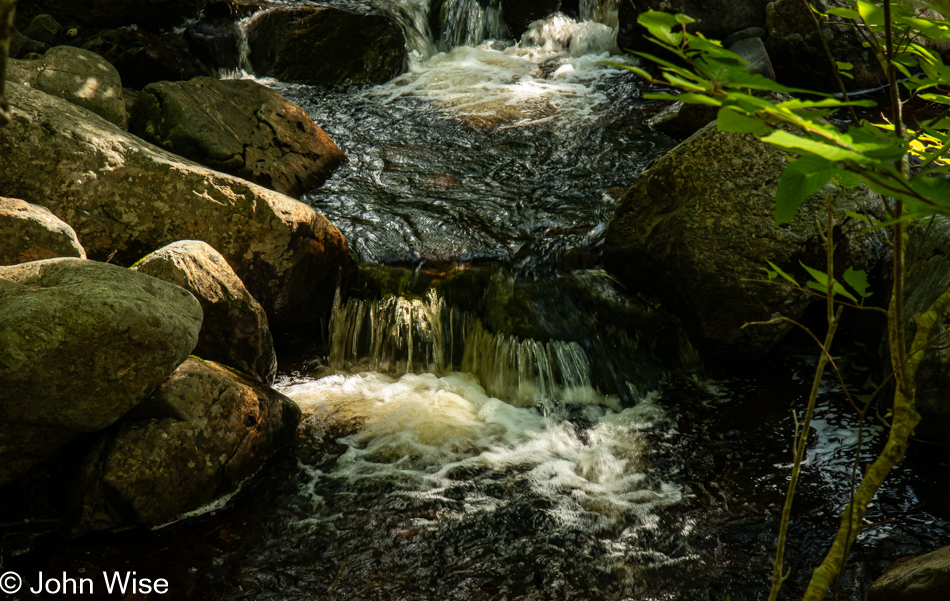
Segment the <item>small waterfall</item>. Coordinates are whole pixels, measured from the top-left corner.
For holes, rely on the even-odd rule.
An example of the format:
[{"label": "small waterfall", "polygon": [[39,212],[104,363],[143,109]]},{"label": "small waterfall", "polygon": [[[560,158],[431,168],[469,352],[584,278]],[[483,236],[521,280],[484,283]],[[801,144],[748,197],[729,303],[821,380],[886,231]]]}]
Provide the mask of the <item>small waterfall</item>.
[{"label": "small waterfall", "polygon": [[437,44],[440,50],[448,51],[458,46],[475,46],[488,39],[504,39],[509,37],[508,29],[502,18],[501,6],[499,0],[491,0],[485,4],[483,0],[442,0],[436,2],[434,8],[439,11],[435,15],[441,25],[441,34]]},{"label": "small waterfall", "polygon": [[[432,373],[441,375],[460,370],[475,375],[488,393],[517,405],[532,405],[545,400],[568,400],[574,402],[605,402],[605,397],[594,390],[590,362],[585,350],[577,342],[554,341],[543,342],[492,333],[485,329],[477,318],[445,303],[434,290],[430,290],[424,299],[387,296],[375,302],[353,298],[342,304],[338,291],[330,324],[330,366],[337,371],[371,370],[397,376],[409,373]],[[606,397],[608,405],[617,401],[612,397]]]}]

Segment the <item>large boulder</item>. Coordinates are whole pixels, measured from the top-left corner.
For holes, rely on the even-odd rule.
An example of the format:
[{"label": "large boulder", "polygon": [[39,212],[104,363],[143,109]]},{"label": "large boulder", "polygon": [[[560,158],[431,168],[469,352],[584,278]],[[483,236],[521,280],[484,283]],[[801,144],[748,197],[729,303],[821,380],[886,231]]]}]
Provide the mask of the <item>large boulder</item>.
[{"label": "large boulder", "polygon": [[267,312],[272,328],[316,322],[330,305],[339,268],[348,260],[346,241],[336,227],[310,207],[281,194],[189,162],[145,142],[67,102],[17,84],[8,85],[8,96],[14,109],[14,120],[0,131],[0,188],[9,194],[48,208],[57,216],[73,226],[90,258],[130,265],[148,253],[177,240],[203,240],[219,251]]},{"label": "large boulder", "polygon": [[278,450],[292,441],[301,413],[294,402],[277,392],[215,363],[190,358],[146,401],[115,430],[105,436],[84,462],[77,496],[78,532],[132,526],[157,526],[199,508],[236,489],[239,484],[252,475]]},{"label": "large boulder", "polygon": [[[909,341],[916,331],[915,314],[926,311],[935,300],[950,288],[950,219],[937,218],[931,223],[916,227],[912,232],[908,257],[912,259],[905,283],[904,322]],[[950,399],[946,396],[950,386],[950,350],[944,342],[950,327],[950,316],[946,316],[936,324],[933,335],[938,342],[928,349],[916,372],[916,406],[923,419],[915,430],[915,435],[924,439],[950,446]]]},{"label": "large boulder", "polygon": [[766,6],[772,0],[739,0],[726,4],[704,0],[639,0],[619,2],[619,21],[618,44],[621,48],[656,53],[659,47],[643,38],[648,32],[636,22],[639,16],[649,10],[656,10],[671,13],[685,13],[698,21],[692,24],[687,28],[691,33],[700,32],[708,38],[721,40],[733,33],[751,27],[764,27],[766,23]]},{"label": "large boulder", "polygon": [[872,584],[868,596],[868,601],[944,601],[950,588],[950,547],[944,547],[935,551],[920,556],[901,559]]},{"label": "large boulder", "polygon": [[377,11],[353,7],[308,6],[293,8],[276,8],[256,14],[247,27],[247,33],[251,64],[257,76],[272,76],[282,81],[321,85],[383,83],[404,72],[407,68],[408,52],[402,30],[392,18]]},{"label": "large boulder", "polygon": [[169,245],[150,254],[134,265],[132,269],[177,285],[191,292],[201,305],[204,317],[197,345],[193,354],[236,368],[269,385],[273,383],[276,370],[276,355],[265,312],[221,255],[206,243],[198,241],[181,241]]},{"label": "large boulder", "polygon": [[90,51],[69,46],[56,46],[45,53],[42,58],[28,61],[9,61],[7,80],[25,84],[88,109],[124,129],[127,117],[121,79],[116,69],[99,55]]},{"label": "large boulder", "polygon": [[[854,66],[849,72],[854,78],[842,78],[848,90],[858,90],[877,86],[886,82],[885,76],[871,49],[863,47],[864,40],[855,27],[849,24],[824,23],[821,35],[812,15],[801,0],[777,0],[769,4],[767,11],[767,24],[768,32],[767,47],[778,81],[787,85],[827,91],[838,92],[839,88],[823,46],[820,35],[824,38],[836,61],[850,62]],[[833,1],[817,0],[823,9],[839,5]]]},{"label": "large boulder", "polygon": [[97,431],[114,423],[170,375],[195,347],[202,319],[201,308],[191,294],[176,286],[114,265],[70,258],[59,258],[0,268],[0,406],[0,464],[7,466],[0,475],[0,483],[55,451],[77,433]]},{"label": "large boulder", "polygon": [[74,230],[44,207],[31,204],[21,200],[0,197],[0,266],[9,265],[59,257],[73,257],[85,259],[86,255],[77,238]]},{"label": "large boulder", "polygon": [[787,322],[741,329],[748,321],[767,321],[777,314],[797,320],[814,298],[809,294],[761,282],[767,259],[804,281],[809,280],[798,262],[823,270],[825,251],[815,220],[825,215],[824,200],[829,193],[835,198],[836,238],[836,266],[866,269],[875,256],[875,238],[863,235],[863,222],[846,216],[846,211],[880,213],[881,198],[866,188],[842,189],[831,183],[805,200],[795,219],[781,226],[774,225],[775,193],[779,178],[792,156],[749,135],[720,132],[714,121],[652,164],[625,194],[607,230],[603,262],[630,289],[653,292],[682,319],[692,340],[716,348],[727,348],[750,357],[761,356],[792,327]]},{"label": "large boulder", "polygon": [[157,82],[146,87],[138,97],[132,109],[130,130],[137,135],[170,151],[220,171],[227,172],[294,197],[322,184],[346,158],[333,142],[302,108],[286,100],[277,92],[250,80],[222,80],[200,77],[187,82]]}]

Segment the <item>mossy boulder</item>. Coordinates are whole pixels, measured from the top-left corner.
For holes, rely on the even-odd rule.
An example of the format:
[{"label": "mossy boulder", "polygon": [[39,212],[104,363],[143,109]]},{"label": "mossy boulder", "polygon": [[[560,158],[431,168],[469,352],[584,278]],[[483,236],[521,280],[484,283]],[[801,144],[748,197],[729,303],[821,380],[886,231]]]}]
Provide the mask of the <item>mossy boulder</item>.
[{"label": "mossy boulder", "polygon": [[273,383],[276,370],[276,356],[266,314],[222,256],[209,245],[199,241],[179,241],[151,253],[133,266],[134,270],[180,286],[193,294],[202,307],[204,318],[194,354],[236,368],[269,385]]},{"label": "mossy boulder", "polygon": [[292,8],[276,8],[257,14],[247,27],[247,32],[251,64],[257,76],[272,76],[282,81],[322,85],[384,83],[407,69],[408,51],[402,30],[392,18],[378,11],[356,7],[307,6]]},{"label": "mossy boulder", "polygon": [[294,197],[322,184],[346,158],[333,142],[302,108],[286,100],[277,92],[250,80],[222,80],[200,77],[186,82],[158,82],[146,86],[138,96],[131,112],[130,130],[144,139],[175,153],[217,170],[232,174]]},{"label": "mossy boulder", "polygon": [[291,327],[320,320],[322,307],[329,311],[339,268],[348,262],[346,241],[337,228],[310,207],[281,194],[195,164],[145,142],[75,105],[17,84],[10,84],[6,90],[15,114],[11,123],[0,129],[0,188],[11,195],[48,208],[59,218],[72,225],[89,257],[129,266],[152,251],[179,240],[203,240],[220,252],[266,311],[272,328]]},{"label": "mossy boulder", "polygon": [[786,322],[742,328],[747,322],[766,322],[779,315],[798,320],[816,297],[787,287],[763,282],[768,259],[803,282],[809,279],[800,263],[824,270],[825,253],[816,220],[824,220],[826,196],[833,196],[835,209],[836,264],[842,274],[846,267],[865,270],[875,262],[879,247],[874,236],[866,235],[863,222],[848,216],[847,211],[880,215],[883,207],[880,197],[863,186],[846,190],[831,183],[805,200],[795,219],[779,227],[774,223],[775,193],[781,174],[793,156],[749,135],[721,132],[714,121],[652,164],[627,191],[607,229],[604,253],[605,267],[631,289],[651,293],[683,321],[690,339],[708,349],[727,350],[746,357],[760,357],[782,338],[792,326]]},{"label": "mossy boulder", "polygon": [[157,526],[208,504],[229,493],[258,470],[277,451],[292,442],[301,415],[299,407],[284,395],[216,363],[192,358],[182,364],[158,389],[115,429],[106,434],[85,460],[75,495],[76,532],[136,526]]},{"label": "mossy boulder", "polygon": [[21,200],[0,197],[0,266],[16,264],[59,257],[73,257],[86,259],[85,251],[79,243],[74,230],[44,207],[31,204]]}]

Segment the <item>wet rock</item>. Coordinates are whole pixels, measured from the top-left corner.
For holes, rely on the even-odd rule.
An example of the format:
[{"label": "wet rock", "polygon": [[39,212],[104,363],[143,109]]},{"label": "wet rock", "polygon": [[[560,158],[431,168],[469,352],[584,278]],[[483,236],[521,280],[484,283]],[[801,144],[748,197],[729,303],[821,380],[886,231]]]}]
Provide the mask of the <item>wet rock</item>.
[{"label": "wet rock", "polygon": [[348,261],[346,242],[339,230],[311,208],[288,197],[189,162],[149,144],[65,101],[15,83],[6,88],[15,113],[12,122],[0,131],[0,188],[11,195],[43,206],[74,227],[89,257],[128,266],[152,251],[178,240],[203,240],[220,252],[266,311],[272,328],[292,327],[320,320],[322,307],[329,309],[339,268]]},{"label": "wet rock", "polygon": [[182,38],[173,36],[167,39],[163,38],[139,28],[125,27],[117,29],[102,31],[93,39],[85,43],[82,47],[103,57],[116,68],[125,86],[140,89],[152,82],[185,80],[206,74],[201,68],[188,54],[187,45]]},{"label": "wet rock", "polygon": [[235,490],[239,484],[254,474],[277,451],[292,442],[301,411],[293,401],[273,390],[215,363],[191,358],[181,365],[136,412],[105,437],[85,460],[77,493],[78,532],[133,526],[157,526],[206,505]]},{"label": "wet rock", "polygon": [[905,558],[900,560],[886,571],[878,580],[873,583],[868,595],[868,601],[943,601],[947,596],[947,592],[950,588],[950,547],[945,547],[917,557]]},{"label": "wet rock", "polygon": [[144,139],[216,170],[226,172],[295,197],[322,184],[345,159],[343,153],[303,109],[285,99],[277,92],[250,80],[222,80],[200,77],[187,82],[158,82],[145,87],[132,108],[130,130]]},{"label": "wet rock", "polygon": [[153,252],[134,265],[132,269],[177,285],[191,292],[201,305],[204,316],[198,342],[193,354],[236,368],[269,385],[273,384],[276,368],[276,355],[265,312],[221,255],[206,243],[198,241],[180,241]]},{"label": "wet rock", "polygon": [[76,236],[75,231],[44,207],[31,204],[21,200],[0,197],[0,266],[10,265],[58,257],[75,257],[85,259],[86,255]]},{"label": "wet rock", "polygon": [[775,80],[775,74],[769,56],[761,39],[757,37],[751,37],[739,40],[728,46],[728,49],[738,55],[749,63],[749,71],[754,74],[760,74]]},{"label": "wet rock", "polygon": [[841,268],[865,269],[875,258],[876,246],[872,236],[862,236],[862,222],[846,216],[845,211],[881,211],[881,199],[863,187],[846,190],[830,184],[807,199],[793,221],[778,227],[774,223],[774,196],[778,180],[792,156],[750,136],[719,132],[714,121],[652,164],[626,193],[608,227],[604,252],[604,265],[629,288],[653,293],[683,321],[690,339],[703,349],[722,349],[750,357],[760,357],[784,336],[791,326],[784,323],[740,329],[749,321],[767,321],[778,314],[797,320],[815,297],[779,286],[761,283],[766,259],[802,280],[808,279],[798,261],[820,269],[824,267],[824,248],[816,226],[816,218],[824,214],[824,198],[830,194],[835,196],[837,253],[836,264]]},{"label": "wet rock", "polygon": [[655,52],[659,47],[643,38],[647,31],[637,23],[638,17],[649,10],[656,10],[672,13],[684,13],[699,21],[687,27],[691,33],[700,32],[708,38],[720,40],[736,32],[753,27],[764,27],[766,23],[766,5],[772,0],[742,0],[725,5],[705,0],[639,0],[635,2],[624,1],[619,3],[619,21],[618,44],[621,48],[651,52]]},{"label": "wet rock", "polygon": [[767,36],[767,31],[761,27],[750,27],[731,34],[722,39],[722,45],[727,48],[738,42],[748,39],[754,38],[765,39]]},{"label": "wet rock", "polygon": [[717,118],[719,108],[705,105],[687,104],[677,100],[651,117],[647,123],[653,129],[681,138],[686,138]]},{"label": "wet rock", "polygon": [[23,29],[23,34],[29,38],[50,46],[54,46],[61,42],[65,37],[65,29],[51,16],[47,14],[40,14],[35,17],[27,27]]},{"label": "wet rock", "polygon": [[402,31],[398,24],[387,16],[369,9],[307,6],[298,8],[277,8],[257,14],[247,28],[251,64],[257,76],[272,76],[282,81],[321,85],[384,83],[407,69],[408,53]]},{"label": "wet rock", "polygon": [[[938,217],[931,225],[923,224],[912,230],[911,243],[907,255],[911,261],[905,284],[906,295],[904,307],[904,318],[907,338],[911,341],[916,331],[915,313],[924,312],[944,292],[950,288],[950,220]],[[915,435],[926,440],[950,446],[950,401],[946,392],[950,387],[950,351],[945,343],[940,342],[929,349],[919,366],[916,377],[916,404],[922,420],[915,430]],[[938,341],[944,341],[950,326],[950,317],[945,317],[937,323],[933,334]]]},{"label": "wet rock", "polygon": [[57,46],[47,51],[40,59],[28,61],[11,61],[7,80],[28,84],[32,87],[88,109],[122,128],[126,128],[127,120],[121,79],[115,68],[100,56],[90,51],[68,46]]},{"label": "wet rock", "polygon": [[240,35],[236,23],[230,18],[221,18],[210,20],[204,20],[187,27],[184,36],[193,55],[211,71],[219,73],[225,73],[236,72],[240,66]]},{"label": "wet rock", "polygon": [[[871,50],[863,47],[863,38],[852,25],[825,23],[820,34],[812,16],[800,0],[777,0],[769,5],[767,11],[769,33],[767,47],[778,81],[788,85],[833,92],[839,89],[819,35],[823,36],[836,60],[854,64],[850,72],[854,79],[842,78],[848,90],[859,90],[882,85],[886,79]],[[821,0],[822,11],[836,4]]]},{"label": "wet rock", "polygon": [[514,39],[519,39],[531,23],[562,10],[562,0],[501,0],[502,16]]}]

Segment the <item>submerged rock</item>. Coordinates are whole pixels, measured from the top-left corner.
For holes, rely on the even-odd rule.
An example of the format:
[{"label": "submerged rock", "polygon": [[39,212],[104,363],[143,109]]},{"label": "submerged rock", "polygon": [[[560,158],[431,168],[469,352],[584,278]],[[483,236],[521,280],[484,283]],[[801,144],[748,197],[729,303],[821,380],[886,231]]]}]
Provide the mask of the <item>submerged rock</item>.
[{"label": "submerged rock", "polygon": [[720,132],[714,121],[652,164],[627,192],[608,226],[604,252],[605,266],[631,289],[653,293],[684,322],[691,341],[710,347],[724,347],[750,357],[762,356],[793,326],[787,323],[741,328],[748,321],[768,321],[778,314],[797,320],[816,297],[781,286],[762,282],[768,259],[803,282],[809,279],[799,262],[824,270],[824,247],[815,220],[824,216],[824,198],[831,193],[835,198],[836,233],[836,262],[842,273],[846,266],[864,270],[874,261],[877,246],[873,237],[863,235],[864,223],[844,214],[848,211],[877,213],[882,206],[880,197],[864,187],[842,189],[830,183],[805,201],[794,220],[781,226],[774,225],[775,193],[780,175],[792,156],[751,136]]},{"label": "submerged rock", "polygon": [[346,158],[333,142],[303,109],[283,98],[279,93],[250,80],[222,80],[200,77],[187,82],[160,82],[148,85],[138,97],[132,110],[130,128],[133,133],[170,151],[215,169],[226,172],[295,197],[322,184]]},{"label": "submerged rock", "polygon": [[2,476],[11,477],[63,446],[75,433],[96,431],[111,425],[167,378],[195,347],[201,323],[201,309],[192,295],[177,286],[109,264],[70,258],[59,258],[0,268],[0,404],[1,439],[0,462],[6,466]]},{"label": "submerged rock", "polygon": [[126,125],[126,113],[121,78],[113,66],[96,53],[69,46],[57,46],[47,51],[40,59],[25,61],[10,61],[6,79],[24,84],[88,109],[124,129]]},{"label": "submerged rock", "polygon": [[945,547],[920,556],[901,559],[891,567],[871,586],[868,596],[868,601],[944,601],[950,588],[950,547]]},{"label": "submerged rock", "polygon": [[77,493],[78,532],[134,526],[157,526],[206,505],[235,490],[239,484],[255,473],[274,453],[291,442],[301,415],[299,407],[288,398],[273,390],[215,363],[192,358],[183,363],[146,401],[115,430],[106,435],[85,460]]},{"label": "submerged rock", "polygon": [[239,369],[269,385],[273,383],[276,370],[276,357],[273,341],[264,310],[252,296],[222,256],[206,243],[198,241],[180,241],[153,252],[134,265],[132,269],[180,286],[193,294],[202,307],[204,318],[194,354]]},{"label": "submerged rock", "polygon": [[398,24],[389,17],[379,12],[353,7],[306,6],[297,8],[277,8],[257,14],[247,28],[251,64],[257,76],[272,76],[282,81],[320,85],[384,83],[407,69],[408,53],[403,33]]},{"label": "submerged rock", "polygon": [[21,200],[0,197],[0,266],[16,264],[59,257],[75,257],[85,259],[86,255],[77,238],[74,230],[44,207],[31,204]]},{"label": "submerged rock", "polygon": [[11,195],[42,205],[73,226],[90,258],[129,265],[154,250],[172,242],[189,239],[205,241],[222,254],[253,295],[266,309],[272,328],[319,321],[322,307],[329,309],[339,267],[348,261],[346,241],[338,229],[313,209],[286,196],[194,164],[151,145],[67,102],[13,83],[6,89],[15,115],[10,124],[0,130],[0,187]]}]

